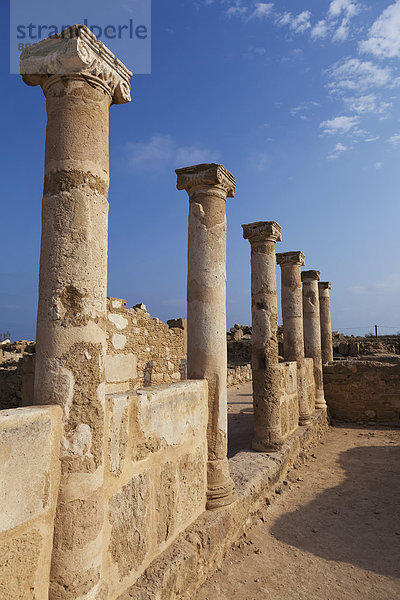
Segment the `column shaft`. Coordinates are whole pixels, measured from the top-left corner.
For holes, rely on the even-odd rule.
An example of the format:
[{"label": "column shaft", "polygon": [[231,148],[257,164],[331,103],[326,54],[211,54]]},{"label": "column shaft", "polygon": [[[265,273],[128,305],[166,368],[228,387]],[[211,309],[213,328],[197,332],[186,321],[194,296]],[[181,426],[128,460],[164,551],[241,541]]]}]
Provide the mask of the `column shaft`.
[{"label": "column shaft", "polygon": [[284,360],[297,362],[297,383],[299,406],[299,425],[306,425],[311,422],[312,404],[307,388],[306,375],[303,326],[303,309],[301,279],[301,268],[304,264],[305,255],[300,252],[277,253],[277,261],[281,268],[281,295],[284,341]]},{"label": "column shaft", "polygon": [[230,504],[235,498],[233,482],[230,477],[227,456],[227,389],[226,384],[227,370],[226,319],[226,214],[225,209],[227,190],[233,195],[234,189],[232,182],[233,178],[221,165],[200,165],[177,170],[178,178],[178,189],[186,189],[189,195],[187,313],[188,347],[187,366],[189,379],[206,379],[208,383],[209,413],[208,428],[208,470],[207,509],[214,509]]},{"label": "column shaft", "polygon": [[283,442],[281,424],[280,402],[281,398],[280,379],[278,365],[278,345],[277,330],[278,326],[276,273],[275,260],[275,242],[281,239],[281,228],[276,222],[258,222],[250,224],[243,225],[243,236],[251,242],[251,293],[252,315],[252,364],[254,419],[254,435],[252,446],[256,451],[277,451]]},{"label": "column shaft", "polygon": [[[106,585],[102,582],[103,522],[104,439],[107,257],[109,162],[109,109],[112,102],[128,101],[129,97],[116,97],[114,88],[122,82],[129,94],[129,72],[120,62],[113,80],[107,80],[111,62],[102,62],[103,57],[112,54],[85,27],[73,26],[67,36],[43,40],[22,53],[21,68],[25,82],[31,85],[40,84],[46,97],[47,119],[42,223],[34,396],[36,404],[59,404],[63,409],[63,434],[60,451],[61,465],[61,478],[55,523],[49,598],[53,600],[74,600],[90,598],[106,599]],[[71,65],[82,65],[82,72],[69,72]],[[54,73],[54,64],[61,74]],[[104,78],[99,77],[103,66]]]},{"label": "column shaft", "polygon": [[320,316],[318,287],[319,271],[304,271],[301,276],[303,284],[303,308],[304,330],[305,354],[307,358],[313,358],[314,366],[314,375],[316,390],[316,408],[326,408],[326,403],[324,397],[322,364],[321,349],[321,339]]},{"label": "column shaft", "polygon": [[322,359],[323,364],[333,361],[333,350],[332,333],[331,322],[330,299],[330,295],[329,291],[331,288],[330,282],[318,282],[320,310],[321,341]]}]

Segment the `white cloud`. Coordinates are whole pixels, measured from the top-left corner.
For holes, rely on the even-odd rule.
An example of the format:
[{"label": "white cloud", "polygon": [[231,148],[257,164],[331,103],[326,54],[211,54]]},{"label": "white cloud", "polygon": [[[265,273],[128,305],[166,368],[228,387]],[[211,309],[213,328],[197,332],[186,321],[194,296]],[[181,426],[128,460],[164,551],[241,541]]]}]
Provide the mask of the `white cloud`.
[{"label": "white cloud", "polygon": [[344,98],[344,102],[347,107],[350,111],[354,112],[360,115],[372,114],[381,115],[385,114],[389,110],[392,105],[392,102],[385,102],[378,99],[376,95],[371,93],[371,94],[364,95],[356,97],[352,96]]},{"label": "white cloud", "polygon": [[393,134],[387,141],[395,147],[398,147],[400,144],[400,134]]},{"label": "white cloud", "polygon": [[274,4],[272,3],[256,3],[255,6],[254,10],[251,14],[250,18],[254,18],[261,19],[271,16],[273,12],[274,8]]},{"label": "white cloud", "polygon": [[344,15],[349,18],[356,15],[360,12],[360,7],[356,0],[332,0],[329,7],[328,14],[331,18],[335,18]]},{"label": "white cloud", "polygon": [[238,5],[236,5],[228,8],[225,13],[225,16],[229,18],[236,16],[244,15],[247,11],[247,7]]},{"label": "white cloud", "polygon": [[318,21],[311,30],[310,35],[311,33],[311,38],[316,39],[322,39],[326,38],[330,30],[330,28],[326,20],[322,20]]},{"label": "white cloud", "polygon": [[311,11],[304,11],[295,16],[290,12],[286,12],[276,17],[276,21],[277,25],[282,26],[288,26],[294,32],[299,34],[304,32],[311,28]]},{"label": "white cloud", "polygon": [[398,79],[393,79],[392,70],[388,67],[380,67],[369,61],[363,61],[357,58],[348,58],[343,61],[335,64],[327,71],[331,80],[328,86],[331,92],[363,92],[372,88],[383,87],[391,87],[399,83]]},{"label": "white cloud", "polygon": [[392,58],[400,56],[400,0],[398,0],[394,3],[387,7],[373,24],[370,29],[368,38],[359,44],[359,48],[361,52],[371,53],[379,57]]},{"label": "white cloud", "polygon": [[[290,111],[291,116],[295,117],[296,116],[300,113],[306,112],[312,110],[312,108],[320,106],[319,102],[313,101],[306,101],[297,106],[292,108]],[[300,118],[305,118],[305,116],[300,114]]]},{"label": "white cloud", "polygon": [[375,165],[374,164],[376,170],[378,170],[382,168],[383,164],[382,162],[376,162]]},{"label": "white cloud", "polygon": [[219,159],[219,152],[215,151],[211,151],[200,146],[178,146],[170,135],[162,134],[154,134],[146,142],[132,142],[127,144],[128,161],[131,167],[138,170],[160,170],[167,167],[178,167],[205,162],[211,162]]},{"label": "white cloud", "polygon": [[323,131],[324,134],[332,135],[339,134],[346,134],[350,132],[356,133],[356,129],[359,123],[359,118],[354,116],[339,116],[332,119],[324,121],[320,123],[320,127]]},{"label": "white cloud", "polygon": [[330,160],[336,159],[344,152],[346,152],[349,148],[345,145],[339,142],[340,143],[337,143],[332,152],[329,156],[328,154],[328,159],[332,159]]}]

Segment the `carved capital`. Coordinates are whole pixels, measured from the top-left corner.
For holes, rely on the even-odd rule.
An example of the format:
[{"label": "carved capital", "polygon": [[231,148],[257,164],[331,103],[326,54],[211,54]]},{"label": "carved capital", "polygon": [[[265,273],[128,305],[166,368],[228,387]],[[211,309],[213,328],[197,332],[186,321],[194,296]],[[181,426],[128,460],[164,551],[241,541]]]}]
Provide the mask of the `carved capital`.
[{"label": "carved capital", "polygon": [[234,177],[223,165],[213,163],[209,164],[201,164],[180,169],[176,169],[177,179],[177,190],[185,190],[190,194],[193,189],[200,187],[217,187],[225,191],[227,197],[234,198],[236,187],[236,182]]},{"label": "carved capital", "polygon": [[281,266],[287,265],[304,266],[305,262],[305,255],[300,251],[289,251],[291,252],[277,253],[276,256],[277,264]]},{"label": "carved capital", "polygon": [[20,59],[20,71],[25,84],[32,86],[40,85],[44,86],[50,77],[56,75],[66,76],[70,75],[87,77],[94,83],[98,80],[100,85],[107,90],[115,104],[130,102],[130,80],[132,74],[114,54],[84,25],[74,25],[23,50]]},{"label": "carved capital", "polygon": [[249,240],[251,244],[256,243],[267,241],[277,242],[278,241],[282,241],[281,230],[281,226],[273,220],[268,222],[256,222],[242,225],[243,231],[243,238]]},{"label": "carved capital", "polygon": [[320,290],[331,290],[332,288],[331,283],[329,282],[320,282],[322,281],[318,282],[318,286]]},{"label": "carved capital", "polygon": [[320,272],[316,270],[310,270],[306,271],[301,272],[301,278],[302,282],[307,281],[312,281],[314,280],[319,281],[320,277]]}]

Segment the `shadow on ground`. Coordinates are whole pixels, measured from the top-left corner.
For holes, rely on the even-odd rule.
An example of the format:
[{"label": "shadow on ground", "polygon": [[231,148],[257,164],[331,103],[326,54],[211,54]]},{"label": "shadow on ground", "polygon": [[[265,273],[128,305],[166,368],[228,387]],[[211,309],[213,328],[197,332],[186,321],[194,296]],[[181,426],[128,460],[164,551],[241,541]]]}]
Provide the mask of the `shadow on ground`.
[{"label": "shadow on ground", "polygon": [[245,450],[250,450],[253,433],[253,406],[252,393],[239,393],[229,402],[228,423],[228,458],[230,458],[239,452]]},{"label": "shadow on ground", "polygon": [[346,479],[338,486],[325,491],[318,496],[310,503],[294,512],[281,516],[271,528],[272,535],[278,540],[328,560],[348,563],[376,573],[400,579],[400,447],[368,446],[355,448],[342,452],[337,460],[346,473]]}]

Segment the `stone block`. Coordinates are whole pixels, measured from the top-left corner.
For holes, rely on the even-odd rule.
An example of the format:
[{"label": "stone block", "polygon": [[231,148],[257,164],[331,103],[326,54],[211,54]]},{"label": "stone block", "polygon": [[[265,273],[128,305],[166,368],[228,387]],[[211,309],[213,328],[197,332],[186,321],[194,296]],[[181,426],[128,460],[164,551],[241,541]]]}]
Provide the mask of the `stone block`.
[{"label": "stone block", "polygon": [[109,521],[111,528],[111,535],[109,550],[112,560],[117,566],[120,578],[125,578],[133,571],[137,570],[143,562],[151,546],[152,514],[150,509],[151,499],[151,479],[149,469],[135,476],[117,493],[110,498],[109,505]]},{"label": "stone block", "polygon": [[131,353],[126,354],[107,355],[105,361],[106,383],[116,383],[137,379],[137,356]]}]

